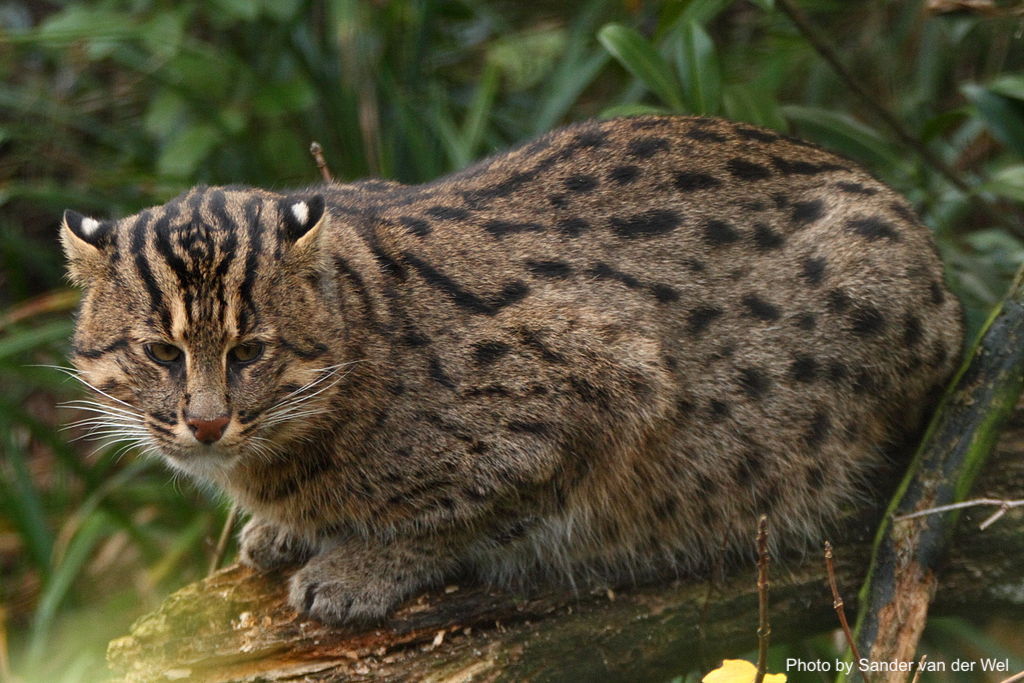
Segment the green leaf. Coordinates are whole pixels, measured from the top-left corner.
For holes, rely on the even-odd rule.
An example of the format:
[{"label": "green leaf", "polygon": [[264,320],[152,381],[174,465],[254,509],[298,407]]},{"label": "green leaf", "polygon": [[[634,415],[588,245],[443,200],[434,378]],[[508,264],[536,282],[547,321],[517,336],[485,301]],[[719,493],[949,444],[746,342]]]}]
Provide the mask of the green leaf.
[{"label": "green leaf", "polygon": [[173,11],[163,11],[155,13],[153,17],[140,26],[139,32],[143,43],[153,56],[162,59],[166,59],[177,53],[180,49],[184,39],[186,22],[189,17],[187,11],[179,9]]},{"label": "green leaf", "polygon": [[990,177],[989,181],[983,184],[980,189],[1015,201],[1024,202],[1024,165],[1013,165],[997,172]]},{"label": "green leaf", "polygon": [[683,96],[669,66],[652,45],[635,29],[619,24],[613,23],[604,26],[598,33],[598,39],[617,61],[674,111],[685,111]]},{"label": "green leaf", "polygon": [[303,0],[260,0],[259,4],[263,13],[277,21],[286,21],[295,17],[303,4]]},{"label": "green leaf", "polygon": [[174,90],[170,88],[162,88],[157,91],[150,101],[144,117],[144,126],[146,131],[157,138],[164,139],[186,122],[189,109],[186,101]]},{"label": "green leaf", "polygon": [[316,102],[316,92],[306,79],[300,77],[296,77],[286,81],[278,81],[262,84],[252,101],[253,110],[260,115],[273,116],[306,110]]},{"label": "green leaf", "polygon": [[0,361],[6,361],[20,354],[44,345],[69,338],[73,328],[73,323],[68,320],[58,320],[40,326],[23,329],[0,338]]},{"label": "green leaf", "polygon": [[198,167],[220,140],[220,134],[214,126],[207,124],[197,124],[186,128],[168,141],[161,151],[157,164],[158,171],[161,175],[176,178],[186,178],[192,176]]},{"label": "green leaf", "polygon": [[988,83],[988,89],[1000,95],[1019,100],[1024,100],[1024,74],[1020,73],[1004,74],[997,77]]},{"label": "green leaf", "polygon": [[800,129],[808,134],[814,140],[833,151],[839,152],[873,168],[891,173],[905,174],[909,173],[910,163],[875,130],[847,115],[819,108],[790,105],[781,108],[787,118],[797,123]]},{"label": "green leaf", "polygon": [[774,8],[774,0],[750,0],[764,11],[772,11]]},{"label": "green leaf", "polygon": [[29,648],[31,660],[41,656],[59,607],[66,597],[75,579],[80,575],[82,568],[97,545],[108,534],[110,527],[106,512],[101,509],[89,516],[70,543],[66,552],[52,572],[49,580],[43,588],[33,621],[32,634]]},{"label": "green leaf", "polygon": [[702,26],[694,21],[682,27],[681,35],[675,42],[675,65],[682,85],[683,97],[691,112],[698,114],[717,114],[721,107],[721,76],[719,63],[714,43]]},{"label": "green leaf", "polygon": [[260,9],[261,3],[250,0],[210,0],[211,7],[210,12],[211,17],[220,19],[222,24],[224,19],[232,19],[244,22],[252,22],[258,17]]},{"label": "green leaf", "polygon": [[722,109],[728,118],[778,130],[786,130],[787,124],[777,100],[773,94],[758,88],[753,88],[748,84],[725,85],[722,89]]},{"label": "green leaf", "polygon": [[960,89],[975,107],[982,118],[995,137],[1017,155],[1024,158],[1024,104],[1019,100],[1002,95],[976,84],[964,84]]},{"label": "green leaf", "polygon": [[670,114],[671,112],[664,108],[651,105],[636,103],[627,103],[616,105],[606,108],[600,112],[599,117],[603,119],[621,117],[648,115],[661,115]]}]

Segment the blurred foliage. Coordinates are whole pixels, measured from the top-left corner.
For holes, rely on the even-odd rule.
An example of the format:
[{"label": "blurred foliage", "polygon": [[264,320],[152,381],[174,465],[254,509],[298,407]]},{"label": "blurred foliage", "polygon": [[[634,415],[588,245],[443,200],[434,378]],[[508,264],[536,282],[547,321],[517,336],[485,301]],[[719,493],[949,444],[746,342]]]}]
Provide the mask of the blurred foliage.
[{"label": "blurred foliage", "polygon": [[[165,469],[109,447],[85,446],[57,428],[76,416],[60,403],[80,391],[49,365],[64,365],[74,295],[63,288],[55,226],[65,206],[103,216],[124,215],[166,199],[195,183],[243,183],[273,187],[309,184],[319,179],[306,150],[313,139],[322,143],[334,176],[344,180],[372,175],[423,182],[565,122],[593,116],[663,111],[723,115],[797,134],[850,157],[908,196],[933,230],[973,325],[999,296],[1024,255],[1024,23],[1011,2],[989,2],[989,12],[971,12],[954,2],[798,0],[849,70],[915,139],[948,165],[973,189],[969,197],[898,138],[829,66],[771,0],[580,1],[298,0],[30,0],[0,2],[0,478],[0,679],[5,673],[8,629],[14,669],[36,680],[91,680],[101,675],[103,644],[172,588],[202,575],[226,510],[216,494],[173,484]],[[990,637],[959,621],[931,627],[944,651],[997,650]],[[779,646],[774,655],[835,651],[825,640]]]}]

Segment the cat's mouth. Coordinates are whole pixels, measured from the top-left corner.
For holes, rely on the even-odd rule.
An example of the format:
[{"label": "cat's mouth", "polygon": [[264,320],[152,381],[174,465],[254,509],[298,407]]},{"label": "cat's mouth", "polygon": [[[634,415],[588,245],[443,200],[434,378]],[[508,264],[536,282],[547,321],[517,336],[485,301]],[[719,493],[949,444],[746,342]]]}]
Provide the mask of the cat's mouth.
[{"label": "cat's mouth", "polygon": [[230,471],[238,462],[243,454],[239,448],[218,442],[211,444],[195,443],[187,445],[179,444],[165,444],[160,450],[166,461],[174,468],[187,474],[206,479],[220,479]]}]

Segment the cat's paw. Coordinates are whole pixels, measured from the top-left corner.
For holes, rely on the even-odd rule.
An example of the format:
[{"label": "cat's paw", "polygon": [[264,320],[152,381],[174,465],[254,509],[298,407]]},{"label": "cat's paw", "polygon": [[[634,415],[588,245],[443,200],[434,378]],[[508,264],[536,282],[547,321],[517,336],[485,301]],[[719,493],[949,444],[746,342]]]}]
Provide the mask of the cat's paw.
[{"label": "cat's paw", "polygon": [[337,548],[315,557],[291,577],[289,587],[289,603],[297,611],[311,618],[330,624],[377,622],[388,616],[399,603],[417,590],[432,583],[432,578],[422,565],[393,562],[387,549],[382,548],[373,553]]},{"label": "cat's paw", "polygon": [[242,530],[239,537],[240,549],[240,559],[242,563],[263,571],[268,571],[291,565],[301,564],[312,555],[313,551],[307,543],[279,527],[255,518],[249,521]]}]

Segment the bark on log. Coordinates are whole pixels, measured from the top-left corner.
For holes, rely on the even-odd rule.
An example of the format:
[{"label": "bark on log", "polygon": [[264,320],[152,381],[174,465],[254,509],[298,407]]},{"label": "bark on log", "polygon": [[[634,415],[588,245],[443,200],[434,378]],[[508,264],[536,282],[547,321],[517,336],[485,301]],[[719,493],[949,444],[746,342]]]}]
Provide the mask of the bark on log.
[{"label": "bark on log", "polygon": [[[466,585],[427,593],[398,611],[388,623],[368,629],[333,629],[298,618],[284,603],[284,575],[263,576],[235,565],[175,593],[155,612],[138,620],[127,636],[111,642],[107,657],[114,674],[129,681],[206,680],[210,681],[387,680],[487,681],[494,680],[659,680],[696,668],[710,669],[724,656],[738,656],[756,649],[757,612],[756,569],[752,566],[717,582],[678,580],[644,587],[570,595],[563,590],[519,596]],[[939,587],[931,614],[1022,614],[1024,604],[1024,509],[1016,508],[983,533],[976,527],[993,509],[974,508],[962,515],[949,558],[939,572]],[[837,627],[821,555],[817,552],[773,564],[770,613],[773,642],[777,643]],[[987,497],[1012,499],[1024,496],[1024,413],[1019,408],[974,492]],[[845,536],[833,539],[839,585],[849,609],[855,609],[854,593],[865,578],[876,520],[860,515],[844,521]]]},{"label": "bark on log", "polygon": [[[1024,268],[1016,276],[1009,293],[995,309],[929,427],[901,487],[889,507],[890,512],[897,517],[954,503],[970,489],[1019,399],[1024,381]],[[939,584],[937,571],[957,520],[957,510],[944,515],[928,515],[897,521],[883,518],[866,582],[859,596],[864,609],[859,612],[856,635],[861,655],[873,661],[912,661],[927,620],[929,605]],[[877,676],[876,683],[901,681],[906,677],[899,671]]]}]

